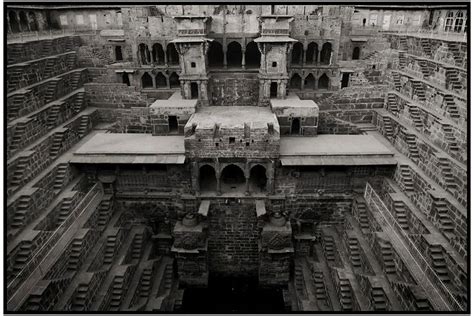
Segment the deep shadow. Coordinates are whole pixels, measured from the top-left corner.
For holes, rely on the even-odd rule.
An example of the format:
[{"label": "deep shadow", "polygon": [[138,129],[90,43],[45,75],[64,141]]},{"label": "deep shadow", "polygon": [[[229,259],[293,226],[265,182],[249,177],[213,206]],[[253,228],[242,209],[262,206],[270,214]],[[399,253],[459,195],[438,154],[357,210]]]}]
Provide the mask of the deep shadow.
[{"label": "deep shadow", "polygon": [[214,277],[210,276],[208,288],[203,288],[185,289],[183,299],[182,312],[197,313],[278,313],[285,312],[283,299],[281,290],[275,289],[267,289],[259,288],[257,278],[245,278],[241,277],[237,278],[232,278]]}]

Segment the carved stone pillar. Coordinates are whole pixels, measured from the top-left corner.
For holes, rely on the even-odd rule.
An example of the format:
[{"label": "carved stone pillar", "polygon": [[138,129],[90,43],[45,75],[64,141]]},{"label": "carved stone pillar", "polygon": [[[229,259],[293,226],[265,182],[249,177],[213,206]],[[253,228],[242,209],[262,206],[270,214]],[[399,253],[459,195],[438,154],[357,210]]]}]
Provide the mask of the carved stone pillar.
[{"label": "carved stone pillar", "polygon": [[208,259],[207,252],[207,223],[203,221],[199,222],[196,213],[188,213],[182,220],[177,222],[173,230],[174,242],[171,249],[175,254],[180,285],[191,286],[207,286],[209,273],[207,263]]},{"label": "carved stone pillar", "polygon": [[273,213],[270,217],[268,222],[264,226],[262,230],[260,241],[261,246],[260,250],[259,271],[259,281],[261,286],[285,286],[288,284],[290,277],[290,263],[292,259],[294,251],[292,240],[292,231],[290,223],[279,213]]},{"label": "carved stone pillar", "polygon": [[246,51],[242,50],[242,59],[241,63],[242,65],[242,69],[245,69],[245,52]]}]

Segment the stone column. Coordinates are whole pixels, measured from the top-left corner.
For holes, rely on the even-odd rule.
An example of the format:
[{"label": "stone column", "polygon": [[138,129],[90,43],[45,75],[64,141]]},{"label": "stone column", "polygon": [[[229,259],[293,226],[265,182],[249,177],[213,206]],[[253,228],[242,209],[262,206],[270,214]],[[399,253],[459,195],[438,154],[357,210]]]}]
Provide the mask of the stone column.
[{"label": "stone column", "polygon": [[216,183],[217,189],[216,187],[217,195],[221,195],[222,194],[221,189],[220,176],[221,172],[220,167],[220,162],[216,159],[215,165]]},{"label": "stone column", "polygon": [[153,74],[152,72],[151,74],[153,87],[156,89],[156,78]]},{"label": "stone column", "polygon": [[9,16],[7,13],[7,21],[8,33],[12,33],[10,22]]},{"label": "stone column", "polygon": [[301,81],[300,89],[303,90],[304,90],[304,85],[305,79],[303,74]]},{"label": "stone column", "polygon": [[168,61],[167,50],[167,46],[164,46],[164,63],[167,68],[168,66]]},{"label": "stone column", "polygon": [[198,193],[200,192],[199,173],[199,167],[197,162],[193,162],[192,165],[192,174],[191,176],[193,188],[196,193]]},{"label": "stone column", "polygon": [[245,52],[246,51],[242,50],[242,60],[241,65],[242,63],[242,69],[245,69]]},{"label": "stone column", "polygon": [[170,86],[170,84],[169,75],[167,75],[165,74],[167,86],[168,89],[172,88]]},{"label": "stone column", "polygon": [[19,14],[16,10],[15,12],[14,10],[16,18],[18,22],[19,31],[22,32],[26,30],[23,30],[21,21],[20,20]]},{"label": "stone column", "polygon": [[207,80],[202,80],[200,84],[200,96],[201,104],[204,105],[208,105],[209,103],[208,95],[208,91]]},{"label": "stone column", "polygon": [[223,46],[223,63],[224,69],[227,69],[227,51],[225,47],[227,46]]},{"label": "stone column", "polygon": [[307,50],[305,49],[303,49],[303,53],[302,55],[303,59],[302,63],[303,61],[303,66],[306,66],[306,56]]}]

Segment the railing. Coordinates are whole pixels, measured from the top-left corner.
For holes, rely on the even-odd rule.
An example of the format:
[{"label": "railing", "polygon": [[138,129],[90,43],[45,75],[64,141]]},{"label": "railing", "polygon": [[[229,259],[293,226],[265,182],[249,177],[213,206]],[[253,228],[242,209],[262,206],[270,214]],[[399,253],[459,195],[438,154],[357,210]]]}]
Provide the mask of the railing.
[{"label": "railing", "polygon": [[41,270],[40,265],[57,243],[61,237],[70,227],[77,218],[82,215],[89,205],[102,190],[100,183],[96,183],[89,191],[64,221],[50,236],[44,243],[42,247],[36,252],[19,273],[7,284],[7,294],[9,299],[12,299],[14,293],[18,288],[35,270],[39,269],[41,276],[44,276],[45,272]]},{"label": "railing", "polygon": [[462,33],[456,32],[450,32],[435,30],[420,29],[416,31],[411,31],[407,30],[388,30],[383,33],[387,33],[385,34],[395,33],[400,35],[415,36],[426,38],[445,40],[454,41],[467,42],[467,32]]},{"label": "railing", "polygon": [[442,292],[443,296],[437,291],[435,291],[439,298],[431,298],[436,302],[446,306],[448,310],[464,311],[464,307],[460,304],[451,292],[432,269],[429,263],[425,259],[414,243],[405,232],[398,223],[398,222],[385,205],[373,188],[367,183],[364,195],[367,204],[371,209],[379,211],[383,218],[384,222],[392,227],[394,231],[403,242],[409,252],[415,260],[415,261],[418,266],[424,273],[434,284],[430,284],[435,290],[438,289]]},{"label": "railing", "polygon": [[29,41],[49,39],[52,39],[60,37],[78,35],[80,34],[85,35],[93,35],[98,34],[96,30],[89,29],[81,30],[71,29],[69,30],[65,29],[60,30],[49,30],[30,32],[8,33],[7,36],[7,44],[12,43],[23,43]]}]

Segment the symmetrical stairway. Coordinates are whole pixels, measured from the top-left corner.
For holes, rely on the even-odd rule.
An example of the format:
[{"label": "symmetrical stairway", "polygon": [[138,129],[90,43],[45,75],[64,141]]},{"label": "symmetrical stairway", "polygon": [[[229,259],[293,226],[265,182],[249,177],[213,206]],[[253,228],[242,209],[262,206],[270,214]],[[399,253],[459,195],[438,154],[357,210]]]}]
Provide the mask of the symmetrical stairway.
[{"label": "symmetrical stairway", "polygon": [[63,201],[60,208],[57,220],[57,226],[60,226],[66,219],[69,215],[72,210],[71,211],[72,199],[69,197],[68,197],[63,200]]},{"label": "symmetrical stairway", "polygon": [[63,186],[65,177],[68,169],[68,164],[66,163],[62,163],[60,164],[59,164],[56,172],[55,179],[53,186],[53,189],[56,190],[61,190]]},{"label": "symmetrical stairway", "polygon": [[401,90],[401,86],[400,75],[398,72],[393,72],[392,70],[392,76],[394,83],[394,84],[396,91],[400,91]]},{"label": "symmetrical stairway", "polygon": [[448,144],[449,147],[448,147],[451,152],[457,152],[459,149],[459,147],[454,136],[453,130],[451,125],[447,124],[442,124],[442,128],[444,133],[445,139]]},{"label": "symmetrical stairway", "polygon": [[143,233],[139,233],[137,234],[136,234],[133,240],[132,251],[132,259],[140,259],[142,251],[143,239]]},{"label": "symmetrical stairway", "polygon": [[381,252],[382,253],[383,267],[386,274],[392,274],[396,273],[396,269],[395,264],[393,258],[392,248],[390,244],[385,242],[380,244]]},{"label": "symmetrical stairway", "polygon": [[410,134],[406,134],[406,136],[405,140],[408,146],[409,150],[409,157],[413,159],[418,159],[420,158],[416,141],[416,137],[414,135]]},{"label": "symmetrical stairway", "polygon": [[359,243],[357,239],[358,238],[350,237],[349,236],[348,245],[350,258],[351,262],[354,267],[361,267],[362,262],[361,260],[361,256],[359,247]]},{"label": "symmetrical stairway", "polygon": [[151,280],[153,275],[153,266],[151,266],[144,269],[143,272],[140,282],[140,287],[139,289],[140,297],[146,298],[149,297],[152,286]]},{"label": "symmetrical stairway", "polygon": [[429,40],[429,39],[426,38],[422,38],[421,40],[421,44],[423,51],[423,52],[427,57],[431,58],[432,56],[432,50],[431,52],[432,45]]},{"label": "symmetrical stairway", "polygon": [[328,236],[326,234],[323,238],[323,242],[324,252],[326,259],[329,262],[334,262],[336,258],[335,257],[335,252],[336,250],[334,249],[335,245],[334,244],[334,240],[332,236]]},{"label": "symmetrical stairway", "polygon": [[458,76],[458,72],[454,69],[448,68],[446,71],[446,82],[447,86],[446,88],[450,89],[459,90],[463,89],[463,87],[460,80]]},{"label": "symmetrical stairway", "polygon": [[408,166],[406,165],[400,165],[399,168],[400,168],[401,180],[403,184],[405,193],[406,192],[413,192],[414,190],[414,184],[411,172]]},{"label": "symmetrical stairway", "polygon": [[399,67],[402,69],[407,67],[407,62],[406,53],[404,52],[399,52]]},{"label": "symmetrical stairway", "polygon": [[23,121],[24,122],[18,122],[14,131],[14,135],[12,139],[9,147],[9,151],[12,152],[17,150],[20,148],[21,144],[24,140],[24,134],[26,130],[26,127],[27,123]]},{"label": "symmetrical stairway", "polygon": [[390,93],[389,93],[387,97],[387,101],[388,109],[392,114],[397,115],[395,114],[399,112],[398,106],[396,101],[396,97],[394,94]]},{"label": "symmetrical stairway", "polygon": [[346,279],[342,279],[339,281],[340,293],[340,302],[342,310],[343,311],[353,311],[352,290],[350,285],[350,281]]},{"label": "symmetrical stairway", "polygon": [[9,121],[19,117],[20,113],[20,110],[23,106],[23,101],[24,96],[22,94],[18,94],[14,96],[13,99],[12,103],[8,105],[7,113],[8,119]]},{"label": "symmetrical stairway", "polygon": [[419,61],[418,59],[418,64],[422,73],[424,78],[425,78],[429,77],[430,73],[430,71],[428,67],[427,61],[422,59],[420,59]]},{"label": "symmetrical stairway", "polygon": [[68,264],[67,269],[70,271],[74,271],[75,273],[78,269],[81,261],[82,240],[83,239],[74,239],[72,243],[72,247],[69,256]]},{"label": "symmetrical stairway", "polygon": [[436,210],[437,215],[438,213],[438,219],[440,226],[441,231],[445,232],[446,233],[452,233],[454,230],[454,224],[448,213],[448,208],[445,201],[441,199],[437,200],[434,200],[434,207]]},{"label": "symmetrical stairway", "polygon": [[88,133],[87,132],[87,131],[89,127],[89,117],[88,115],[85,115],[81,116],[80,126],[78,132],[78,133],[81,138]]},{"label": "symmetrical stairway", "polygon": [[361,229],[368,229],[369,227],[369,223],[367,215],[367,208],[364,200],[362,199],[357,199],[355,200],[357,211],[358,209],[358,216],[359,224]]},{"label": "symmetrical stairway", "polygon": [[443,254],[443,250],[441,245],[431,245],[429,249],[432,266],[432,268],[435,272],[439,279],[444,283],[449,283],[450,281],[449,272],[448,270],[446,261]]},{"label": "symmetrical stairway", "polygon": [[372,303],[373,301],[372,306],[375,311],[384,311],[388,310],[389,305],[387,301],[387,298],[383,289],[379,287],[373,287],[371,291]]},{"label": "symmetrical stairway", "polygon": [[396,217],[398,223],[403,230],[408,230],[409,228],[406,211],[404,202],[399,201],[395,201],[393,202],[393,206],[395,213],[395,219]]},{"label": "symmetrical stairway", "polygon": [[79,113],[82,109],[84,104],[84,99],[85,93],[82,91],[81,91],[77,93],[76,94],[74,102],[74,111],[75,113]]},{"label": "symmetrical stairway", "polygon": [[13,219],[11,223],[11,227],[17,229],[22,227],[24,223],[26,215],[28,212],[30,204],[30,197],[28,196],[21,196],[18,203],[17,208],[13,217]]},{"label": "symmetrical stairway", "polygon": [[123,291],[124,283],[124,276],[118,275],[114,277],[114,279],[112,287],[112,293],[109,304],[110,310],[114,310],[114,311],[118,310],[121,304]]},{"label": "symmetrical stairway", "polygon": [[79,312],[80,311],[84,311],[85,309],[86,302],[88,291],[88,286],[85,284],[80,283],[78,287],[75,294],[73,300],[72,298],[71,310]]},{"label": "symmetrical stairway", "polygon": [[54,104],[51,109],[50,113],[47,119],[47,123],[46,124],[49,129],[51,129],[57,126],[57,120],[59,116],[60,109],[60,105],[58,104]]},{"label": "symmetrical stairway", "polygon": [[23,179],[24,174],[29,162],[29,156],[23,156],[21,157],[20,157],[15,170],[13,174],[12,178],[10,182],[10,187],[14,187],[19,185]]},{"label": "symmetrical stairway", "polygon": [[423,129],[423,123],[420,116],[420,110],[418,107],[411,104],[408,104],[408,108],[410,116],[413,122],[414,127],[419,130],[419,129]]},{"label": "symmetrical stairway", "polygon": [[438,157],[438,161],[442,176],[444,184],[448,190],[452,190],[457,188],[457,186],[454,179],[449,162],[449,160],[445,157]]},{"label": "symmetrical stairway", "polygon": [[107,238],[105,249],[104,260],[104,264],[111,264],[113,260],[115,251],[115,247],[117,238],[116,235],[108,235]]},{"label": "symmetrical stairway", "polygon": [[18,252],[16,253],[15,260],[11,269],[14,276],[18,275],[27,263],[30,256],[31,256],[32,252],[32,242],[30,241],[25,241],[20,244],[20,248]]},{"label": "symmetrical stairway", "polygon": [[405,36],[400,36],[400,48],[405,51],[408,51],[408,44],[407,37]]},{"label": "symmetrical stairway", "polygon": [[385,136],[387,137],[391,137],[395,134],[394,133],[392,125],[391,120],[389,117],[385,116],[383,118],[383,128],[385,132]]},{"label": "symmetrical stairway", "polygon": [[414,92],[420,101],[426,101],[426,98],[425,89],[422,83],[419,81],[411,80],[412,84],[414,91]]},{"label": "symmetrical stairway", "polygon": [[53,142],[50,151],[50,156],[54,158],[56,158],[58,155],[61,149],[65,133],[65,130],[60,130],[55,133],[53,137]]},{"label": "symmetrical stairway", "polygon": [[316,290],[316,299],[327,304],[328,297],[326,287],[324,281],[324,279],[323,272],[319,271],[313,271],[312,276],[314,284],[314,286]]},{"label": "symmetrical stairway", "polygon": [[460,116],[459,110],[455,103],[454,98],[452,95],[445,95],[444,99],[446,104],[446,109],[449,115],[453,118],[459,118]]},{"label": "symmetrical stairway", "polygon": [[104,198],[101,202],[101,203],[98,210],[99,213],[97,222],[100,229],[106,226],[109,218],[110,209],[111,201],[110,199],[106,199]]}]

